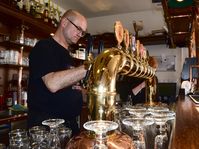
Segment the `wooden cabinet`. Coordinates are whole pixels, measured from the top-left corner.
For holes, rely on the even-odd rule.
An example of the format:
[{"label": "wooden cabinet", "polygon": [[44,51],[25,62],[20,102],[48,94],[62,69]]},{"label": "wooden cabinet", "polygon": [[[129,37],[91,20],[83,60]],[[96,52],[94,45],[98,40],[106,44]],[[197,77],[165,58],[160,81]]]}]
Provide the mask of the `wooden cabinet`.
[{"label": "wooden cabinet", "polygon": [[29,73],[28,72],[28,56],[31,49],[39,39],[46,38],[50,36],[50,34],[55,32],[56,28],[52,25],[48,23],[43,22],[43,20],[33,18],[30,14],[26,13],[2,2],[0,2],[0,95],[4,95],[8,88],[11,80],[15,80],[17,91],[17,100],[21,105],[22,93],[23,89],[27,87],[27,83]]}]

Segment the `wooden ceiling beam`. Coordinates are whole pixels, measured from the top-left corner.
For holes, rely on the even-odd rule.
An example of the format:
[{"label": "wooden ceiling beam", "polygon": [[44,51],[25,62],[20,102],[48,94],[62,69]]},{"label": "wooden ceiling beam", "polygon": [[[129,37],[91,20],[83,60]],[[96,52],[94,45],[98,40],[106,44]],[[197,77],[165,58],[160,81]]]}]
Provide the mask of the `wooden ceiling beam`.
[{"label": "wooden ceiling beam", "polygon": [[168,7],[167,0],[162,0],[162,4],[164,12],[165,22],[167,23],[168,31],[169,31],[168,34],[170,41],[171,45],[168,45],[172,48],[175,48],[177,46],[174,44],[174,40],[172,36],[171,23],[172,22],[168,21],[170,19],[167,19],[171,17],[170,16],[168,12],[169,12],[168,9]]},{"label": "wooden ceiling beam", "polygon": [[[189,6],[181,8],[170,8],[168,5],[168,0],[162,0],[162,4],[164,12],[165,22],[167,23],[169,40],[170,40],[170,48],[174,48],[177,46],[185,45],[187,47],[191,44],[187,42],[192,41],[190,40],[192,36],[192,29],[193,25],[194,15],[193,7],[191,6]],[[184,41],[182,40],[183,38],[184,40]]]}]

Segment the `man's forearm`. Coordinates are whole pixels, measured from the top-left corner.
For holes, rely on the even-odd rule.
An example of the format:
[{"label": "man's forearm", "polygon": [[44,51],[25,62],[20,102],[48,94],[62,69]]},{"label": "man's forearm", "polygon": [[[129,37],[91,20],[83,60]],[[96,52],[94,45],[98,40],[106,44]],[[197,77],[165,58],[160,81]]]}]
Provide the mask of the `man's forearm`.
[{"label": "man's forearm", "polygon": [[145,87],[145,81],[143,82],[134,88],[132,90],[133,94],[136,95]]},{"label": "man's forearm", "polygon": [[61,71],[56,72],[52,72],[42,77],[43,80],[46,86],[51,92],[55,92],[61,89],[74,84],[75,83],[79,81],[83,78],[84,78],[85,74],[86,74],[86,70],[83,65],[78,67],[77,67]]}]

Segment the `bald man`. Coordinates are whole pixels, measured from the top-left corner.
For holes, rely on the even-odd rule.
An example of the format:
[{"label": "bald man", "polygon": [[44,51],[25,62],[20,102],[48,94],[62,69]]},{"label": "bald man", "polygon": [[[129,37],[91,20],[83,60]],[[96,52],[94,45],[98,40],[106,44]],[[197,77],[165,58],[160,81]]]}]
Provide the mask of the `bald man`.
[{"label": "bald man", "polygon": [[67,10],[63,15],[54,36],[47,39],[40,40],[31,51],[29,57],[29,74],[28,97],[28,126],[29,128],[36,125],[42,125],[42,121],[48,119],[53,118],[57,118],[64,119],[66,126],[72,128],[73,134],[77,134],[79,130],[76,120],[77,116],[80,114],[82,106],[82,93],[80,89],[72,86],[82,79],[83,79],[86,73],[86,70],[83,65],[78,67],[73,67],[73,59],[70,55],[70,51],[69,46],[78,42],[78,40],[86,34],[87,24],[87,19],[81,14],[77,11],[73,10]]}]

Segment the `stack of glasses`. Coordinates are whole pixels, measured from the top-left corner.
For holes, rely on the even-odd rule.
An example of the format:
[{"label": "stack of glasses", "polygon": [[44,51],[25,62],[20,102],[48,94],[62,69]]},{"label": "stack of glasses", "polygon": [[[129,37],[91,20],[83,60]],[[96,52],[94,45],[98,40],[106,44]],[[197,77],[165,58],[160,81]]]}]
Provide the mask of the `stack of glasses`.
[{"label": "stack of glasses", "polygon": [[148,107],[144,105],[137,105],[133,106],[129,106],[124,108],[119,109],[124,112],[120,112],[121,116],[119,116],[119,120],[116,121],[120,123],[119,124],[122,131],[126,133],[131,137],[134,144],[134,148],[137,149],[149,149],[147,148],[154,149],[168,149],[172,138],[173,131],[175,127],[175,112],[164,106],[158,106]]},{"label": "stack of glasses", "polygon": [[30,149],[28,148],[35,149],[65,149],[66,144],[69,140],[71,137],[72,132],[71,129],[68,128],[61,124],[62,123],[65,121],[61,119],[50,119],[42,122],[43,125],[45,125],[49,126],[50,130],[49,132],[48,127],[42,126],[35,126],[31,128],[27,131],[23,129],[17,129],[10,131],[9,136],[9,149]]}]

